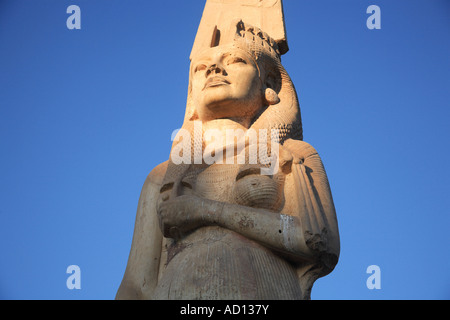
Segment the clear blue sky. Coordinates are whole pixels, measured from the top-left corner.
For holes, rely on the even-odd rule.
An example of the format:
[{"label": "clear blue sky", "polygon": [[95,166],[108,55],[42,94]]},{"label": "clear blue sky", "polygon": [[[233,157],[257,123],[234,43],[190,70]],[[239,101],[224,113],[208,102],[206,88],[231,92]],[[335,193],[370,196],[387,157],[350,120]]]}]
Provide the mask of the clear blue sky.
[{"label": "clear blue sky", "polygon": [[[187,94],[189,55],[204,6],[204,0],[177,1],[120,0],[0,0],[0,299],[113,299],[124,272],[130,248],[138,199],[143,182],[151,169],[169,157],[171,132],[182,125]],[[290,50],[283,58],[283,64],[294,81],[301,103],[305,139],[321,153],[331,185],[338,216],[342,249],[339,263],[332,274],[317,281],[312,292],[312,299],[450,299],[450,196],[449,135],[450,105],[450,2],[446,0],[283,0]],[[73,3],[81,7],[81,30],[67,30],[67,7]],[[381,7],[381,30],[370,30],[366,27],[367,7],[372,4]],[[68,290],[66,268],[73,264],[81,267],[81,290]],[[381,270],[381,290],[368,290],[366,268],[377,264]]]}]

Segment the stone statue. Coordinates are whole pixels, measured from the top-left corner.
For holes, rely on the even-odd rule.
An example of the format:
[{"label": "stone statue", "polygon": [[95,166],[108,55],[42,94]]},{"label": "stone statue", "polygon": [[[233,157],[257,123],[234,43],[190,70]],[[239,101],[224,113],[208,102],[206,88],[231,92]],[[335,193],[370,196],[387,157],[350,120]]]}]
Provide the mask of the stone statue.
[{"label": "stone statue", "polygon": [[281,55],[288,51],[285,33],[281,0],[208,0],[206,5],[191,55],[190,75],[185,120],[173,143],[169,160],[157,166],[147,177],[140,196],[131,251],[123,280],[117,293],[116,299],[308,299],[315,280],[330,273],[337,263],[340,249],[336,215],[328,180],[319,155],[313,147],[302,140],[302,128],[299,105],[295,89],[287,73],[281,64]]}]

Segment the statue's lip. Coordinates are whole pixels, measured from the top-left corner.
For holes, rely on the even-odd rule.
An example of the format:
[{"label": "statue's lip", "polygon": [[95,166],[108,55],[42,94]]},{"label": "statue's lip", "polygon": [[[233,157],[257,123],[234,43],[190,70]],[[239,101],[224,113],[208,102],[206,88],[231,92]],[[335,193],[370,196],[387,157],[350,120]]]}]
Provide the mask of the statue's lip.
[{"label": "statue's lip", "polygon": [[217,86],[230,84],[230,82],[223,78],[218,76],[214,76],[216,77],[212,77],[207,80],[203,89],[205,89],[209,87],[212,87]]}]

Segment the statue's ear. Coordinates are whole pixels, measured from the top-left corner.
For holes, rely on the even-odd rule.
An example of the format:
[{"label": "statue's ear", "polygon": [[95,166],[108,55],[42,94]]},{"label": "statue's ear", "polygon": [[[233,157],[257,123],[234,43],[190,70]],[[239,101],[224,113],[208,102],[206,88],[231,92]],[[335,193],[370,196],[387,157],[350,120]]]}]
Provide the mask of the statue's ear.
[{"label": "statue's ear", "polygon": [[267,87],[265,90],[264,95],[265,101],[267,105],[274,105],[279,103],[280,101],[278,94],[271,88]]},{"label": "statue's ear", "polygon": [[269,73],[266,78],[264,82],[265,89],[264,90],[264,95],[265,101],[267,105],[273,105],[279,103],[280,101],[277,91],[279,90],[280,85],[280,81],[278,81],[277,77],[271,73]]}]

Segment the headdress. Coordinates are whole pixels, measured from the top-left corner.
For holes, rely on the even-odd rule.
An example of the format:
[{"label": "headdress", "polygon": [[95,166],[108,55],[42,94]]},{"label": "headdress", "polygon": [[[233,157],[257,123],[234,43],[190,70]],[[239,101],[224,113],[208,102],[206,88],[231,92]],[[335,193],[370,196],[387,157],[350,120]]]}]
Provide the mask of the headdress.
[{"label": "headdress", "polygon": [[[245,51],[251,55],[260,70],[260,76],[270,80],[272,88],[278,95],[280,102],[274,105],[268,106],[264,106],[258,117],[255,118],[250,128],[257,130],[267,128],[269,135],[274,128],[277,133],[276,142],[282,143],[289,138],[300,140],[303,138],[300,110],[296,91],[292,82],[289,76],[281,63],[281,54],[285,51],[280,51],[279,43],[268,34],[257,27],[247,24],[242,19],[237,19],[232,22],[224,40],[222,36],[220,41],[216,40],[218,33],[223,34],[215,27],[211,32],[211,41],[209,46],[203,49],[218,46],[231,46]],[[191,94],[191,82],[189,82],[188,95],[184,123],[182,128],[192,132],[193,129],[193,122],[195,119],[195,106]],[[196,49],[194,58],[191,53],[191,59],[195,60],[195,55],[200,53],[199,49]]]}]

